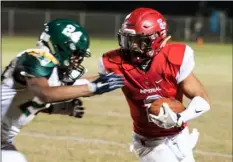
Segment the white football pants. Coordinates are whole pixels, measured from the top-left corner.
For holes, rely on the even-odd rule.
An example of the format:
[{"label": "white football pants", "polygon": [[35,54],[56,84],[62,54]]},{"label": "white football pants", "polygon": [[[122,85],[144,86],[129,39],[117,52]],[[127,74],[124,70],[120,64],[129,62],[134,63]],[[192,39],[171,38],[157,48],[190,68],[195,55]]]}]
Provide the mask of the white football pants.
[{"label": "white football pants", "polygon": [[24,155],[21,153],[17,151],[9,150],[1,150],[2,156],[1,155],[2,159],[2,162],[27,162],[27,161]]},{"label": "white football pants", "polygon": [[133,133],[133,142],[131,146],[131,151],[134,151],[139,159],[140,162],[195,162],[193,155],[193,149],[198,141],[199,133],[196,128],[192,130],[194,131],[190,134],[188,129],[187,127],[178,134],[174,136],[163,137],[154,139],[149,139],[145,137],[139,135],[135,133]]}]

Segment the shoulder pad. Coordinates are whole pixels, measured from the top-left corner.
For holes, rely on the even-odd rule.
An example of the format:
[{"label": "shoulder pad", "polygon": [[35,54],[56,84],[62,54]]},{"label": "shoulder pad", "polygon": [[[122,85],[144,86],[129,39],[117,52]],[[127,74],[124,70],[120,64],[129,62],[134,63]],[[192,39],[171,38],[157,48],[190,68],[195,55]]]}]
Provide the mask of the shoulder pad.
[{"label": "shoulder pad", "polygon": [[59,63],[57,59],[51,54],[43,50],[37,49],[27,49],[29,50],[25,50],[25,53],[29,55],[33,56],[40,62],[41,66],[49,66],[50,63],[51,65],[51,63],[55,65],[57,65]]},{"label": "shoulder pad", "polygon": [[21,73],[23,71],[29,76],[43,77],[47,77],[48,78],[52,73],[53,68],[57,65],[53,61],[45,56],[47,54],[43,54],[41,55],[38,53],[33,52],[35,51],[25,51],[22,55],[18,57],[17,63],[16,65],[16,69],[20,69],[18,71],[18,73]]},{"label": "shoulder pad", "polygon": [[172,64],[177,65],[181,65],[182,63],[182,61],[183,59],[186,46],[185,44],[179,43],[169,43],[167,47],[167,49],[165,53],[166,57],[167,55],[168,61]]}]

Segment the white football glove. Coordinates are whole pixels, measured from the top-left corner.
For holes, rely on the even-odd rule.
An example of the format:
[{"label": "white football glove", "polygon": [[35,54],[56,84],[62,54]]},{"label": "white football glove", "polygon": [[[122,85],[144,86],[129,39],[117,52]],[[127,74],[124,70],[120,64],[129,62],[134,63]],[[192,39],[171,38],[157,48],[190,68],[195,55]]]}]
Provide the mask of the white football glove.
[{"label": "white football glove", "polygon": [[163,103],[161,107],[160,108],[160,113],[158,115],[150,114],[149,115],[151,121],[157,125],[162,128],[169,129],[175,127],[180,127],[184,124],[183,123],[182,119],[181,119],[179,114],[172,111],[167,103]]}]

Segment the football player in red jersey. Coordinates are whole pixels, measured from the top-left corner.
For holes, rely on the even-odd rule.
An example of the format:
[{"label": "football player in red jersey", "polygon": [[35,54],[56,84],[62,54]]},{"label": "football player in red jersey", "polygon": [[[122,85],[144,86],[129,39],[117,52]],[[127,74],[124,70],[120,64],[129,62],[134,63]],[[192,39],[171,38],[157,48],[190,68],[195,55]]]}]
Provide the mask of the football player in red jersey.
[{"label": "football player in red jersey", "polygon": [[[120,48],[104,53],[100,59],[98,65],[99,73],[104,74],[114,72],[122,75],[126,78],[125,85],[122,89],[130,109],[131,116],[133,121],[133,142],[132,147],[134,151],[139,158],[141,162],[194,162],[193,149],[197,142],[199,133],[196,129],[193,133],[189,133],[187,122],[196,118],[208,111],[210,108],[210,101],[204,88],[193,72],[195,64],[194,57],[194,52],[191,47],[182,43],[168,43],[170,36],[167,35],[168,30],[166,21],[162,14],[153,9],[147,8],[138,8],[129,14],[125,19],[119,31],[118,37]],[[148,114],[147,109],[152,101],[162,97],[174,98],[182,102],[183,94],[191,100],[185,111],[179,114],[172,111],[166,103],[161,106],[161,112],[158,116],[154,115]]]}]

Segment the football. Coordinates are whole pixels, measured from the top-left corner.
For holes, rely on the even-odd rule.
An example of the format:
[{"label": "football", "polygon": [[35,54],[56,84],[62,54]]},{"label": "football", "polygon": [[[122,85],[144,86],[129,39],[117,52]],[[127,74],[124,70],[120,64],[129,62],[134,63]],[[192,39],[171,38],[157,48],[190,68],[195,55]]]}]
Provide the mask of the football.
[{"label": "football", "polygon": [[179,101],[175,99],[170,98],[166,98],[164,97],[159,99],[158,99],[153,102],[152,103],[149,109],[149,113],[156,115],[158,115],[160,111],[160,108],[163,103],[167,103],[172,110],[177,113],[183,112],[185,110],[185,106]]}]

